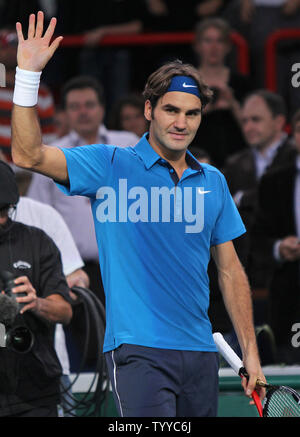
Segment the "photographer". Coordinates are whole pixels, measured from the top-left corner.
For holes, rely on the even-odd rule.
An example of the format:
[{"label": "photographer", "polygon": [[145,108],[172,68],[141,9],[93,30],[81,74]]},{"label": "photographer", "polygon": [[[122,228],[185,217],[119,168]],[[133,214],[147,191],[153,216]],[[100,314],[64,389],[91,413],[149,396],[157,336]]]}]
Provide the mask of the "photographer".
[{"label": "photographer", "polygon": [[[0,272],[11,272],[15,278],[15,285],[11,290],[11,296],[5,296],[7,305],[0,305],[0,323],[5,326],[6,333],[18,326],[26,327],[32,334],[33,340],[30,350],[24,353],[14,350],[10,347],[4,347],[1,343],[0,354],[0,416],[35,417],[57,417],[57,406],[60,401],[59,379],[61,374],[61,367],[54,348],[54,339],[55,323],[67,324],[72,318],[72,309],[69,303],[69,290],[63,273],[59,251],[51,239],[41,230],[12,221],[9,217],[9,211],[18,201],[19,196],[13,172],[8,165],[0,160]],[[15,306],[15,302],[21,305],[21,309],[15,317],[11,317],[12,310]],[[4,289],[4,283],[0,288]]]}]

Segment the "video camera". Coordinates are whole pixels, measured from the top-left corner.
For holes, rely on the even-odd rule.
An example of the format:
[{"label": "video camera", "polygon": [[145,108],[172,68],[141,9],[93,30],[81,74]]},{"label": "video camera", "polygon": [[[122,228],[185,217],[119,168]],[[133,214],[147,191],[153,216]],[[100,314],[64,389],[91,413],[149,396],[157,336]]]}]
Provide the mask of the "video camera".
[{"label": "video camera", "polygon": [[[25,353],[29,352],[33,345],[34,339],[33,333],[24,325],[12,326],[15,324],[15,320],[21,309],[24,304],[18,303],[16,300],[16,295],[11,291],[15,286],[14,279],[15,281],[15,277],[12,273],[5,271],[0,271],[0,280],[2,280],[4,293],[0,293],[0,348],[9,348],[9,349],[19,353]],[[26,293],[18,293],[18,297],[26,296]]]}]

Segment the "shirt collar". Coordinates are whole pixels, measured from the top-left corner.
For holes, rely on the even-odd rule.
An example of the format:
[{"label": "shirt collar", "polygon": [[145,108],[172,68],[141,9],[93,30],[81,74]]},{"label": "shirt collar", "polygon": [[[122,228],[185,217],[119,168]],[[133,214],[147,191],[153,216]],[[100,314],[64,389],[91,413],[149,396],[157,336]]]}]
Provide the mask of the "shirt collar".
[{"label": "shirt collar", "polygon": [[[79,135],[76,131],[72,130],[69,134],[70,142],[71,143],[73,147],[79,146],[86,145],[86,140]],[[98,137],[96,143],[99,144],[108,144],[108,132],[106,127],[102,124],[99,127],[98,133]]]},{"label": "shirt collar", "polygon": [[267,161],[270,162],[272,161],[278,149],[283,143],[286,139],[287,138],[287,134],[285,133],[283,133],[279,140],[275,141],[274,143],[269,146],[264,155],[263,155],[258,151],[255,149],[254,149],[256,154],[258,157]]},{"label": "shirt collar", "polygon": [[[141,139],[134,148],[135,151],[138,155],[143,161],[148,171],[155,163],[160,162],[165,162],[161,157],[161,156],[156,153],[148,141],[148,133],[145,133]],[[189,150],[187,150],[186,155],[186,161],[189,166],[192,170],[203,171],[202,167],[198,160],[193,156]]]}]

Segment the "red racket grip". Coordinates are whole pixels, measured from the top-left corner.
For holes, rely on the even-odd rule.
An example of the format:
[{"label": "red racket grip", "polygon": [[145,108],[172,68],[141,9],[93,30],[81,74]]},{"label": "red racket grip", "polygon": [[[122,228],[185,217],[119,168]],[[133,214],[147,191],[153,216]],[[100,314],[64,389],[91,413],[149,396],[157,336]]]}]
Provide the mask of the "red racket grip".
[{"label": "red racket grip", "polygon": [[[254,390],[251,395],[254,402],[258,411],[260,417],[263,417],[263,409],[261,401],[259,396],[257,392]],[[241,368],[239,372],[239,376],[242,378],[244,377],[248,377],[246,370],[243,368]]]},{"label": "red racket grip", "polygon": [[259,396],[257,392],[254,390],[251,396],[256,406],[260,417],[263,417],[263,409],[261,401]]}]

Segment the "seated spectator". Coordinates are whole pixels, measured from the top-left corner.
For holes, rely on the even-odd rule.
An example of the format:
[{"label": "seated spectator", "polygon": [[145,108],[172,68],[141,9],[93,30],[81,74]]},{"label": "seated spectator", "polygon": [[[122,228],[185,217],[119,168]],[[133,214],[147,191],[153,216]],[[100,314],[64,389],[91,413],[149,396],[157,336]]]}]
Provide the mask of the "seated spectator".
[{"label": "seated spectator", "polygon": [[277,363],[300,364],[300,349],[296,347],[292,340],[295,333],[294,324],[299,323],[300,317],[300,215],[299,207],[300,191],[300,111],[297,111],[292,121],[292,133],[295,146],[294,157],[291,163],[269,172],[262,176],[259,186],[258,206],[252,232],[252,246],[255,253],[261,252],[261,256],[256,261],[257,268],[263,269],[272,265],[269,288],[269,309],[268,316],[269,323],[274,333],[277,347]]},{"label": "seated spectator", "polygon": [[[72,309],[70,304],[69,291],[62,269],[60,254],[55,244],[42,230],[13,221],[9,217],[9,210],[18,203],[19,196],[13,172],[7,163],[0,161],[0,270],[9,272],[15,276],[15,286],[13,290],[17,302],[23,306],[18,308],[16,316],[11,319],[5,329],[12,329],[19,325],[24,326],[31,331],[34,337],[31,348],[25,353],[19,353],[7,347],[0,349],[0,417],[57,417],[60,401],[60,379],[62,372],[61,366],[55,351],[53,339],[56,323],[68,324],[72,316]],[[27,294],[21,297],[20,292]]]},{"label": "seated spectator", "polygon": [[139,137],[142,137],[143,134],[148,131],[149,124],[144,115],[144,101],[142,97],[134,94],[125,96],[116,102],[116,103],[110,114],[109,120],[108,127],[113,130],[121,130],[125,131],[132,132]]},{"label": "seated spectator", "polygon": [[231,49],[231,45],[230,36],[231,30],[227,22],[219,18],[213,18],[201,21],[196,29],[196,33],[194,47],[197,59],[198,68],[203,78],[214,92],[214,97],[212,101],[204,110],[202,121],[192,145],[202,144],[200,147],[208,151],[215,165],[220,169],[224,164],[226,159],[234,153],[246,147],[246,143],[241,130],[240,121],[240,103],[245,96],[251,89],[249,80],[246,76],[232,71],[226,64],[226,58]]},{"label": "seated spectator", "polygon": [[[265,172],[289,162],[293,158],[294,149],[284,129],[286,124],[287,116],[285,103],[280,95],[264,90],[257,90],[247,97],[242,107],[242,128],[249,147],[239,153],[234,155],[228,159],[224,168],[224,173],[227,180],[230,191],[241,214],[248,231],[251,229],[257,196],[257,186],[261,177]],[[248,271],[249,279],[254,287],[265,287],[265,272]],[[247,237],[243,239],[243,243],[240,249],[240,256],[248,265],[249,247],[248,233]]]},{"label": "seated spectator", "polygon": [[[139,138],[134,134],[129,132],[108,130],[103,123],[105,112],[104,100],[102,87],[94,78],[84,77],[76,77],[67,82],[62,93],[62,104],[65,111],[70,129],[69,134],[57,140],[53,145],[64,147],[76,147],[88,144],[110,144],[118,146],[134,146]],[[98,252],[90,203],[83,196],[66,197],[51,179],[37,173],[32,176],[32,182],[27,193],[28,197],[50,205],[60,212],[71,232],[85,265],[84,269],[90,278],[90,289],[104,302],[104,293],[100,274]]]}]

